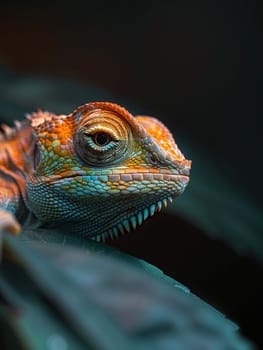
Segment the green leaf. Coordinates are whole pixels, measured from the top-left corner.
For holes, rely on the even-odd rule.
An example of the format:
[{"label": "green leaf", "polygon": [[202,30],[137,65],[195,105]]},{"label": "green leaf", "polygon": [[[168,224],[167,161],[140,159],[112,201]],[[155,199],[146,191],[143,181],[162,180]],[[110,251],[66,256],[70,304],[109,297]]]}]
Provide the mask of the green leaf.
[{"label": "green leaf", "polygon": [[128,257],[108,247],[66,235],[67,239],[59,233],[41,232],[41,240],[37,240],[38,231],[29,234],[25,233],[19,237],[4,236],[3,247],[3,261],[1,266],[0,295],[3,300],[0,304],[2,310],[18,309],[23,316],[23,322],[12,321],[17,334],[23,334],[24,344],[30,344],[31,348],[42,349],[52,334],[60,337],[50,338],[64,344],[76,344],[71,348],[96,349],[197,349],[252,349],[251,345],[241,338],[234,325],[221,314],[175,282],[167,281],[159,270],[145,269],[146,265],[133,263],[137,260]]}]

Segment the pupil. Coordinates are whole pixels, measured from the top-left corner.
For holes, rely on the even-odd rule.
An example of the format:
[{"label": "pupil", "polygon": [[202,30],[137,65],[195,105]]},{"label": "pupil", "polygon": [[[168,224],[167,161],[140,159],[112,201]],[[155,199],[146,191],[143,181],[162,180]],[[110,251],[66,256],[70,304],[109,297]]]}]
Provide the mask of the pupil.
[{"label": "pupil", "polygon": [[110,142],[110,138],[108,134],[104,133],[96,133],[94,136],[94,141],[97,145],[101,146],[105,146],[106,145]]}]

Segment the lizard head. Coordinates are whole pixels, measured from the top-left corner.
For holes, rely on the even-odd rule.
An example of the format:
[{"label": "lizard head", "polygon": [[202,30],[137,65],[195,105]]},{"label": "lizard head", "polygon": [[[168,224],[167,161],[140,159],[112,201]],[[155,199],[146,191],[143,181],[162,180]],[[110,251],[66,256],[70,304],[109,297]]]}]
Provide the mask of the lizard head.
[{"label": "lizard head", "polygon": [[188,184],[191,161],[186,160],[178,148],[171,133],[161,122],[154,118],[146,116],[133,116],[126,110],[118,105],[104,102],[96,102],[82,105],[68,115],[55,115],[43,112],[38,112],[30,118],[34,136],[36,140],[35,167],[33,172],[27,179],[28,200],[31,209],[43,224],[66,226],[69,231],[83,234],[91,238],[99,240],[115,236],[135,228],[172,200],[183,192]]}]

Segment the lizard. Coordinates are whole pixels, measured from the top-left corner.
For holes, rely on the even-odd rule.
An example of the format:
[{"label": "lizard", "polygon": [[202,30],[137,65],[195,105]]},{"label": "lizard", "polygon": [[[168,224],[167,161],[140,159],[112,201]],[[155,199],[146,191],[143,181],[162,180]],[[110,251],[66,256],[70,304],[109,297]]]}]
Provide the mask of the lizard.
[{"label": "lizard", "polygon": [[0,138],[0,229],[17,235],[22,228],[43,227],[56,229],[78,234],[97,241],[103,241],[131,231],[158,212],[176,197],[183,193],[189,181],[191,164],[179,149],[171,133],[163,123],[154,117],[142,115],[134,116],[124,108],[114,103],[106,102],[90,102],[78,107],[68,115],[63,114],[59,115],[40,110],[27,115],[24,121],[16,121],[14,128],[2,124]]}]

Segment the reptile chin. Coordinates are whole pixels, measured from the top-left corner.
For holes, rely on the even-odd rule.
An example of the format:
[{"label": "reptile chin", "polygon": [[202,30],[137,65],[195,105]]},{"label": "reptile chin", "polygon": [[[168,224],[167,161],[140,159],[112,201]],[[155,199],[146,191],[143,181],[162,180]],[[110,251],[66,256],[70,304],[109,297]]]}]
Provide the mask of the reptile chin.
[{"label": "reptile chin", "polygon": [[[172,191],[167,195],[167,192],[160,196],[158,201],[153,201],[150,205],[146,205],[142,203],[137,207],[130,207],[124,211],[125,213],[120,221],[104,232],[98,234],[91,238],[98,242],[104,242],[110,239],[114,239],[132,231],[143,224],[147,220],[152,217],[157,213],[161,211],[163,207],[166,208],[169,203],[172,203],[175,198],[181,195],[184,191],[189,181],[189,176],[183,175],[177,175],[176,178],[177,189]],[[146,203],[150,202],[147,199],[145,202]],[[141,195],[138,192],[137,195]]]},{"label": "reptile chin", "polygon": [[158,202],[151,204],[150,206],[134,212],[126,216],[128,217],[105,232],[95,236],[91,238],[98,242],[103,242],[117,238],[136,229],[137,227],[142,225],[142,224],[156,213],[159,213],[163,207],[167,207],[168,203],[173,203],[173,196],[168,196],[168,197],[158,201]]}]

